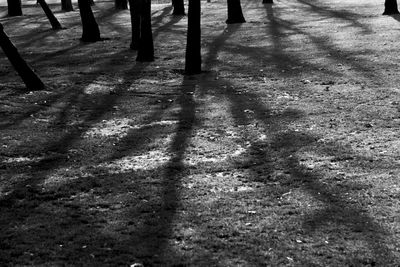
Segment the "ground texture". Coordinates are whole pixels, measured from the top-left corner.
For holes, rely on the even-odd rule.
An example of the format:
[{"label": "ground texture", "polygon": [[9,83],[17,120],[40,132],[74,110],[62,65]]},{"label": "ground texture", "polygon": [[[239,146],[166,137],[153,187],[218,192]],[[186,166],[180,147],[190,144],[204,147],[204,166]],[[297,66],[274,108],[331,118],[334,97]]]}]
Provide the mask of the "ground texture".
[{"label": "ground texture", "polygon": [[242,0],[246,23],[226,26],[226,1],[202,2],[202,38],[203,74],[183,77],[187,17],[171,17],[170,4],[155,3],[152,8],[156,61],[151,63],[136,63],[136,52],[129,50],[130,36],[129,11],[115,11],[112,2],[98,2],[94,8],[105,41],[81,44],[79,11],[60,13],[58,3],[51,6],[65,29],[54,32],[40,9],[32,1],[25,4],[23,17],[6,17],[6,6],[0,8],[0,22],[25,59],[33,66],[48,87],[44,91],[27,91],[4,55],[0,52],[0,266],[236,266],[400,266],[400,116],[399,63],[400,17],[382,16],[383,1],[331,0],[276,0],[273,5],[263,5],[260,1]]}]

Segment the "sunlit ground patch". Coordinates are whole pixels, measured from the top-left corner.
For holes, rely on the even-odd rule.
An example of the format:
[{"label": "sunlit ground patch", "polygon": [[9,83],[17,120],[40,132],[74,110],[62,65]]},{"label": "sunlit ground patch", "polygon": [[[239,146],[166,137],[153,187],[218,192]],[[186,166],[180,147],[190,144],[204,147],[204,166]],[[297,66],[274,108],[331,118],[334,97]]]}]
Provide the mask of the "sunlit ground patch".
[{"label": "sunlit ground patch", "polygon": [[45,157],[25,157],[22,156],[18,157],[11,157],[6,159],[1,162],[4,163],[9,164],[16,163],[34,163],[38,162],[44,158]]},{"label": "sunlit ground patch", "polygon": [[99,166],[108,170],[111,174],[128,173],[133,171],[142,170],[150,170],[159,168],[167,163],[171,158],[169,154],[165,152],[161,151],[150,151],[144,154],[135,156],[128,156],[106,163],[100,164]]},{"label": "sunlit ground patch", "polygon": [[99,137],[117,137],[122,138],[126,136],[131,130],[138,130],[151,127],[160,126],[167,126],[177,124],[177,121],[173,120],[168,120],[158,121],[146,124],[134,124],[133,120],[126,118],[118,118],[109,120],[104,120],[101,122],[96,124],[90,129],[85,133],[84,137],[87,138],[98,136]]}]

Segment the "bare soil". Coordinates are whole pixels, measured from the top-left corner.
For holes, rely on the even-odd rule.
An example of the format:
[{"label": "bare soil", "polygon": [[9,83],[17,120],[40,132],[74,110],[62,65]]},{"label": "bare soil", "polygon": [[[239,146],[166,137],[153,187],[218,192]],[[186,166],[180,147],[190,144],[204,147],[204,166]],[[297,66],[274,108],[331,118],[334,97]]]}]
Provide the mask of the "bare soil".
[{"label": "bare soil", "polygon": [[78,11],[63,13],[55,2],[51,6],[65,30],[53,31],[40,8],[33,1],[25,2],[23,17],[6,17],[5,0],[0,8],[0,22],[25,59],[33,66],[47,86],[46,90],[28,92],[4,56],[0,52],[0,175],[0,266],[354,266],[400,266],[400,115],[399,64],[400,16],[382,16],[384,1],[328,0],[276,0],[274,5],[262,5],[261,1],[241,0],[247,24],[226,25],[226,2],[214,1],[202,3],[202,36],[203,74],[183,77],[187,17],[171,17],[170,4],[156,2],[152,6],[156,61],[151,63],[135,62],[136,52],[129,50],[130,36],[129,11],[114,11],[112,1],[100,1],[93,7],[105,41],[93,43],[80,43],[81,28]]}]

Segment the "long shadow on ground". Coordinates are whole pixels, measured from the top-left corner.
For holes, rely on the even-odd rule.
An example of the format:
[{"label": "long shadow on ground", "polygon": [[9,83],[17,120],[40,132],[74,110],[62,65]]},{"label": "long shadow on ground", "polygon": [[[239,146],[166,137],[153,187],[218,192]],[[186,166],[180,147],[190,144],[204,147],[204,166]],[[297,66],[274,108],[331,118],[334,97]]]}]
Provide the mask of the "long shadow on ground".
[{"label": "long shadow on ground", "polygon": [[[369,160],[355,154],[349,148],[343,148],[338,144],[330,143],[328,148],[321,151],[317,142],[319,138],[306,132],[291,130],[288,126],[290,122],[301,117],[301,112],[296,110],[287,110],[280,114],[272,115],[271,110],[265,107],[257,95],[249,92],[239,92],[235,90],[235,84],[219,78],[218,84],[222,84],[226,88],[231,88],[220,93],[219,97],[228,99],[231,103],[231,112],[238,125],[249,125],[255,122],[263,128],[263,132],[268,138],[264,141],[253,141],[245,155],[249,155],[248,161],[241,162],[237,167],[258,165],[250,168],[249,180],[255,177],[257,182],[265,182],[267,191],[271,194],[271,202],[284,193],[296,188],[301,188],[305,190],[314,198],[323,203],[324,209],[304,217],[304,235],[317,235],[318,228],[322,231],[326,226],[335,228],[328,234],[336,238],[346,238],[348,231],[352,232],[352,237],[366,243],[373,256],[367,259],[362,256],[348,254],[346,260],[348,264],[361,264],[366,262],[370,264],[393,265],[397,260],[388,247],[387,240],[388,233],[372,218],[367,214],[361,205],[350,203],[347,199],[342,187],[334,184],[326,185],[324,177],[317,172],[309,171],[295,154],[300,151],[308,151],[316,153],[325,153],[330,156],[343,157],[343,151],[357,159],[356,163]],[[207,68],[212,67],[211,62],[215,62],[219,47],[223,47],[222,41],[226,41],[240,26],[229,26],[215,43],[210,45],[211,49],[205,61]],[[278,181],[279,186],[272,188],[270,178],[277,169],[288,175]],[[270,34],[276,38],[275,43],[278,50],[280,46],[279,35],[275,27]],[[246,258],[249,262],[255,262],[255,259],[261,259],[262,255],[249,254]],[[302,264],[313,264],[306,259],[299,259]],[[272,16],[271,6],[267,6],[267,12]],[[368,69],[360,67],[364,74],[368,73]],[[246,110],[253,111],[250,119]],[[275,19],[270,16],[270,20],[274,23]],[[284,51],[278,51],[280,55]]]}]

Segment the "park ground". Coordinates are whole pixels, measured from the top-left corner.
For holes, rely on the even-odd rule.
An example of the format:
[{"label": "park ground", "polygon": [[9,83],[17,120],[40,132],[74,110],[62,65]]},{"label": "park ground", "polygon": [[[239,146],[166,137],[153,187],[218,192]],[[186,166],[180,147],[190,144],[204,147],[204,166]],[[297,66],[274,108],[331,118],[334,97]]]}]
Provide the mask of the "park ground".
[{"label": "park ground", "polygon": [[187,17],[172,17],[170,4],[154,1],[152,12],[156,60],[150,63],[135,62],[136,52],[129,50],[130,36],[129,11],[115,11],[111,1],[99,1],[93,6],[104,40],[96,43],[82,43],[79,11],[63,13],[57,3],[49,2],[65,30],[53,31],[40,8],[32,1],[24,2],[24,17],[6,17],[5,0],[0,8],[0,21],[20,52],[47,85],[46,90],[28,91],[0,52],[0,266],[354,266],[400,266],[400,52],[400,16],[382,16],[384,1],[366,0],[275,0],[274,5],[264,5],[259,1],[242,0],[246,23],[226,26],[226,2],[213,0],[202,4],[202,43],[203,73],[193,76],[183,76]]}]

